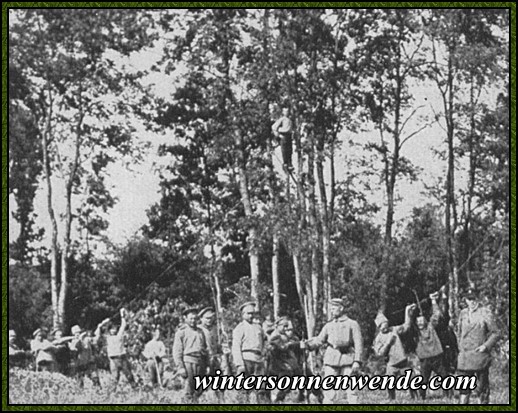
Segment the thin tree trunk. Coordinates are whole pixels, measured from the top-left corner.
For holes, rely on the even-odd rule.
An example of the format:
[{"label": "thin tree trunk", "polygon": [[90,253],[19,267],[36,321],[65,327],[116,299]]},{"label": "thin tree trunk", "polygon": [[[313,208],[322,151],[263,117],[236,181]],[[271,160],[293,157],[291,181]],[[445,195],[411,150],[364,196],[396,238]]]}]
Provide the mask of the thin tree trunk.
[{"label": "thin tree trunk", "polygon": [[[246,217],[251,220],[254,217],[248,183],[248,178],[246,170],[245,152],[243,139],[240,133],[236,132],[236,138],[238,158],[239,188],[242,202]],[[259,259],[257,246],[258,236],[257,230],[253,225],[249,230],[247,243],[248,243],[251,280],[251,297],[255,300],[259,299],[258,293],[259,279]]]},{"label": "thin tree trunk", "polygon": [[319,141],[316,160],[317,177],[319,192],[319,209],[320,221],[322,228],[322,268],[324,309],[326,314],[329,314],[328,308],[328,304],[331,297],[330,260],[330,236],[329,217],[327,205],[327,197],[325,185],[323,162],[324,157],[323,148],[323,136],[318,136]]},{"label": "thin tree trunk", "polygon": [[45,181],[47,186],[47,209],[50,217],[52,230],[51,237],[51,257],[50,268],[52,316],[54,328],[63,328],[60,324],[58,299],[59,295],[58,264],[59,257],[58,228],[54,208],[52,196],[53,192],[52,188],[49,147],[52,126],[51,125],[53,98],[52,100],[52,93],[49,86],[48,95],[49,93],[49,103],[44,133],[42,135],[42,146],[43,164],[45,177]]},{"label": "thin tree trunk", "polygon": [[446,217],[445,215],[449,270],[450,268],[449,281],[449,294],[448,298],[449,310],[455,320],[458,312],[458,270],[456,261],[455,238],[455,232],[457,220],[456,218],[454,188],[454,173],[455,169],[454,162],[455,157],[454,150],[454,123],[453,119],[454,105],[454,93],[453,89],[454,85],[453,74],[453,51],[450,47],[448,59],[448,96],[443,95],[447,128],[448,164],[446,186]]}]

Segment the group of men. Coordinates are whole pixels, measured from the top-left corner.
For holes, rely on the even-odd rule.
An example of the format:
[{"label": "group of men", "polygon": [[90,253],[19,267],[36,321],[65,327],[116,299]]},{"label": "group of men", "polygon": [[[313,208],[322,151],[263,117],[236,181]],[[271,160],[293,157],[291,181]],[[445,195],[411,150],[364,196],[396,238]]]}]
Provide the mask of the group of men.
[{"label": "group of men", "polygon": [[[428,384],[433,372],[442,377],[449,375],[477,376],[477,390],[481,404],[488,404],[490,393],[489,381],[490,351],[498,339],[497,327],[491,312],[481,304],[479,294],[476,290],[472,289],[465,296],[467,307],[459,314],[457,334],[450,328],[446,317],[439,304],[439,293],[430,294],[432,313],[429,320],[422,314],[416,317],[417,304],[407,305],[405,312],[405,320],[403,324],[390,327],[387,318],[380,312],[374,321],[379,330],[373,345],[374,352],[379,356],[386,357],[386,374],[398,377],[410,369],[414,375],[419,374],[423,377],[424,383]],[[470,404],[471,390],[460,390],[459,404]],[[415,326],[417,330],[416,345],[409,350],[409,332]],[[426,399],[426,388],[422,388],[417,392],[411,392],[412,398]],[[389,400],[396,400],[396,390],[388,390]],[[445,396],[449,398],[453,395],[451,391],[445,391]]]},{"label": "group of men", "polygon": [[[88,377],[94,385],[100,387],[96,356],[101,345],[105,342],[114,388],[118,384],[121,372],[125,374],[128,381],[132,386],[136,385],[131,369],[131,365],[126,350],[124,339],[127,323],[125,309],[120,309],[121,323],[119,328],[107,318],[99,324],[91,336],[78,325],[71,327],[71,336],[64,336],[62,330],[58,328],[51,331],[52,338],[48,340],[46,330],[39,328],[33,332],[33,338],[30,343],[30,351],[21,350],[16,342],[17,336],[14,330],[9,330],[9,367],[24,366],[28,359],[33,357],[36,371],[57,372],[68,375],[74,375],[82,387],[84,383],[84,378]],[[103,329],[107,329],[107,335],[102,335]]]},{"label": "group of men", "polygon": [[[360,374],[364,351],[364,344],[360,325],[345,314],[346,304],[342,299],[332,299],[329,304],[330,321],[324,326],[318,336],[302,341],[295,335],[292,319],[283,316],[274,322],[270,319],[261,324],[256,303],[248,302],[240,306],[241,322],[233,329],[231,345],[219,335],[214,307],[207,307],[201,310],[190,308],[183,312],[184,322],[176,331],[172,348],[172,356],[177,369],[176,375],[184,378],[184,402],[194,402],[202,392],[195,388],[195,377],[214,374],[254,376],[313,376],[306,360],[306,352],[324,348],[322,377]],[[444,316],[438,303],[438,294],[430,295],[433,313],[428,321],[423,314],[416,317],[417,305],[407,305],[405,312],[405,323],[390,327],[387,319],[381,312],[374,321],[379,329],[372,348],[378,356],[386,358],[386,375],[400,376],[409,368],[414,374],[421,373],[426,383],[433,372],[442,376],[455,373],[445,361],[456,351],[456,346],[444,341],[443,335],[437,328]],[[135,382],[124,343],[124,335],[127,324],[125,311],[121,309],[121,324],[119,328],[107,319],[98,325],[92,337],[88,335],[78,326],[71,327],[72,336],[64,337],[61,331],[53,331],[53,341],[46,340],[44,330],[35,330],[31,348],[38,370],[67,372],[67,358],[63,356],[65,349],[72,354],[73,369],[82,386],[85,375],[96,385],[100,385],[93,350],[98,347],[104,337],[114,386],[118,383],[121,371],[133,387]],[[481,404],[489,404],[489,377],[490,351],[498,337],[491,313],[481,305],[475,292],[471,292],[466,296],[467,308],[460,313],[458,327],[458,355],[457,372],[464,375],[476,375]],[[147,360],[146,368],[152,385],[162,385],[166,347],[160,339],[160,329],[157,327],[142,353]],[[358,404],[358,391],[350,389],[345,391],[312,389],[315,400],[327,404],[345,403]],[[278,390],[272,400],[272,393],[263,386],[258,390],[243,392],[246,403],[264,404],[283,401],[290,390]],[[9,361],[15,365],[24,352],[16,346],[14,331],[9,332]],[[414,327],[418,329],[416,348],[408,350],[406,334]],[[470,391],[461,391],[460,403],[469,404]],[[299,402],[310,397],[301,389],[296,396]],[[396,397],[396,390],[389,390],[388,397],[393,401]],[[225,393],[219,390],[216,395],[221,401]],[[426,390],[422,389],[419,395],[425,400]],[[103,336],[102,331],[108,326],[108,334]]]}]

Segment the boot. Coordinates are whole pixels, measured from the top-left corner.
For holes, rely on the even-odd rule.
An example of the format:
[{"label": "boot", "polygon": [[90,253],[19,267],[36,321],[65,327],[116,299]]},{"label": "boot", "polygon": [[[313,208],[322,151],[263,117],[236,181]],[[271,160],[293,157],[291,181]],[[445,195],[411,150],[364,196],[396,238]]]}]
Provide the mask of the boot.
[{"label": "boot", "polygon": [[459,400],[459,404],[464,405],[468,405],[470,401],[470,395],[468,394],[461,394]]}]

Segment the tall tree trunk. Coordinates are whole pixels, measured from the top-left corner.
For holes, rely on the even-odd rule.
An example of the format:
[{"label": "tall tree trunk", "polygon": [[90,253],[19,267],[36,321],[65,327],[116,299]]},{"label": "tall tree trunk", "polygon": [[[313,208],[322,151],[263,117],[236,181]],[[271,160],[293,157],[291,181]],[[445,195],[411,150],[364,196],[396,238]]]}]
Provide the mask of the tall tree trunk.
[{"label": "tall tree trunk", "polygon": [[[268,168],[269,168],[269,190],[271,202],[271,209],[277,213],[279,204],[276,188],[276,177],[274,169],[274,153],[272,140],[271,123],[269,119],[270,115],[269,111],[270,99],[266,83],[261,91],[264,103],[263,108],[264,113],[263,115],[265,120],[264,129],[265,138],[267,143],[267,150],[270,156]],[[272,237],[272,252],[271,267],[272,277],[273,311],[276,320],[280,315],[280,284],[279,275],[280,253],[280,243],[281,241],[277,225],[274,225]],[[269,47],[269,41],[270,31],[269,22],[270,10],[265,8],[263,16],[263,63],[268,70],[271,70]]]},{"label": "tall tree trunk", "polygon": [[[243,205],[246,217],[252,221],[254,215],[252,205],[249,188],[248,179],[246,168],[246,158],[244,144],[242,136],[240,132],[236,132],[236,138],[238,159],[239,187],[241,197],[241,201]],[[258,244],[258,233],[256,228],[253,225],[249,230],[247,242],[250,266],[251,282],[251,295],[254,300],[258,301],[259,273],[259,256],[257,242]]]},{"label": "tall tree trunk", "polygon": [[454,148],[454,122],[453,118],[454,110],[454,97],[453,50],[450,46],[448,57],[448,93],[443,95],[447,128],[448,162],[446,186],[446,206],[445,217],[449,270],[450,268],[449,278],[448,301],[449,309],[453,319],[456,320],[458,309],[458,272],[455,242],[455,232],[457,225],[454,190],[454,175],[455,167],[454,163],[455,159]]},{"label": "tall tree trunk", "polygon": [[[469,259],[471,252],[472,245],[471,234],[472,211],[473,207],[472,206],[475,190],[476,166],[477,161],[475,148],[476,130],[476,123],[475,116],[476,110],[475,87],[473,74],[471,74],[470,83],[470,131],[468,137],[469,159],[469,175],[467,201],[466,213],[463,230],[464,240],[464,248],[462,262]],[[471,278],[471,264],[468,262],[465,269],[467,282],[471,284],[473,280]]]},{"label": "tall tree trunk", "polygon": [[319,131],[319,135],[317,139],[318,144],[317,148],[316,167],[319,192],[319,208],[320,222],[322,229],[322,268],[323,290],[323,296],[325,313],[329,315],[328,304],[331,298],[330,260],[330,227],[327,201],[327,197],[325,185],[324,170],[323,164],[324,160],[324,140],[323,131]]},{"label": "tall tree trunk", "polygon": [[58,302],[59,294],[58,264],[59,258],[58,227],[54,209],[53,198],[53,189],[51,178],[50,157],[49,148],[51,137],[52,126],[51,122],[52,118],[52,108],[53,104],[52,93],[49,86],[48,88],[49,102],[44,132],[42,135],[42,145],[43,165],[45,177],[45,181],[47,186],[47,209],[50,217],[52,230],[51,239],[50,279],[51,283],[51,297],[53,328],[61,328],[59,313],[59,306]]}]

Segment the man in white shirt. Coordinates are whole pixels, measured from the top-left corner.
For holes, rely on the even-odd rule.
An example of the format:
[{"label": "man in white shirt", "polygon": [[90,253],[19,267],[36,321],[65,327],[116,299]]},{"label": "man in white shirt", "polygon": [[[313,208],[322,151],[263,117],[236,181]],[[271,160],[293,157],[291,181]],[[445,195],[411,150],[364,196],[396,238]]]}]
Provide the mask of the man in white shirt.
[{"label": "man in white shirt", "polygon": [[153,332],[152,339],[146,344],[142,354],[147,359],[146,366],[146,370],[150,376],[150,383],[152,387],[156,386],[158,384],[162,384],[162,377],[164,362],[164,358],[166,354],[166,348],[164,343],[160,340],[161,332],[160,327],[157,326]]}]

